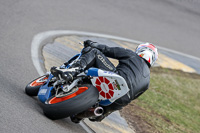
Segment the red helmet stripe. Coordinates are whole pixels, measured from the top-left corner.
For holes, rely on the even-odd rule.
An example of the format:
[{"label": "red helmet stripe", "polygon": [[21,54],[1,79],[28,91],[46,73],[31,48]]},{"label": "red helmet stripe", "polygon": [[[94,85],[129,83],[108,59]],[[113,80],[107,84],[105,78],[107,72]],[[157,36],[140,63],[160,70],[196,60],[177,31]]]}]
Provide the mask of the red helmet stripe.
[{"label": "red helmet stripe", "polygon": [[155,52],[156,50],[154,45],[150,44],[151,45],[146,46],[150,48]]},{"label": "red helmet stripe", "polygon": [[151,62],[150,57],[148,61],[150,63]]}]

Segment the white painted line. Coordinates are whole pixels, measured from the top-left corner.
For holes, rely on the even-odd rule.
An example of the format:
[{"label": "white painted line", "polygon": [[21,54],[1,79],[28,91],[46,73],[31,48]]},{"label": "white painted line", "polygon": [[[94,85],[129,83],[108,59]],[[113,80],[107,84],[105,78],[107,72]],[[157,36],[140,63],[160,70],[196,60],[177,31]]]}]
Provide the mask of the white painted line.
[{"label": "white painted line", "polygon": [[39,35],[41,34],[36,34],[38,35],[34,36],[31,46],[31,54],[33,63],[39,75],[44,75],[44,71],[42,69],[39,56],[40,47],[43,37]]},{"label": "white painted line", "polygon": [[187,57],[193,59],[200,61],[200,58],[187,54],[173,50],[166,48],[158,46],[157,47],[157,48],[162,50],[176,54]]},{"label": "white painted line", "polygon": [[88,128],[90,127],[86,125],[85,122],[81,121],[80,124],[87,132],[88,133],[95,133],[92,129]]},{"label": "white painted line", "polygon": [[[55,31],[49,31],[43,32],[39,34],[34,37],[36,40],[41,39],[49,38],[50,37],[54,37],[68,35],[78,35],[87,36],[100,37],[105,38],[118,40],[130,42],[138,44],[143,43],[145,42],[129,39],[116,36],[109,35],[103,34],[94,33],[88,32],[77,31],[65,30],[57,30]],[[159,49],[167,51],[173,53],[177,54],[193,59],[200,61],[200,58],[192,56],[193,55],[184,54],[184,53],[169,49],[163,47],[157,46],[158,48]]]}]

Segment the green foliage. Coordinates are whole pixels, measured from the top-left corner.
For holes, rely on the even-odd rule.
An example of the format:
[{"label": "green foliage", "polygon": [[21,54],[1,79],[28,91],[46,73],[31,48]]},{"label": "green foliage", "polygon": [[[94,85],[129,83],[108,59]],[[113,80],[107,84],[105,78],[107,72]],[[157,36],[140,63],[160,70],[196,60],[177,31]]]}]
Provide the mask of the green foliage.
[{"label": "green foliage", "polygon": [[165,70],[164,72],[152,72],[151,76],[151,80],[150,87],[143,95],[138,98],[137,102],[134,102],[139,106],[140,106],[149,113],[145,114],[141,114],[150,124],[155,126],[155,128],[161,132],[177,132],[184,133],[182,132],[190,133],[188,132],[194,133],[198,133],[200,130],[200,76],[192,76],[182,72],[170,71],[171,72]]}]

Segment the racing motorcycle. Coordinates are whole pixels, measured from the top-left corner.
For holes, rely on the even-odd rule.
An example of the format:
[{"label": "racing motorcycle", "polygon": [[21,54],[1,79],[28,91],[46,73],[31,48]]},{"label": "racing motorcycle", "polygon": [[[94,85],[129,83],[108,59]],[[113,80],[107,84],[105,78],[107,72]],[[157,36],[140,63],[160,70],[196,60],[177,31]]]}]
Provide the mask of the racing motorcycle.
[{"label": "racing motorcycle", "polygon": [[[72,117],[71,118],[73,122],[78,123],[81,119],[88,118],[92,120],[99,116],[103,115],[104,111],[103,107],[108,106],[116,100],[126,94],[129,90],[126,82],[124,78],[117,74],[113,72],[101,70],[102,69],[92,67],[79,74],[70,82],[66,82],[60,75],[54,76],[51,71],[46,73],[46,74],[37,78],[32,81],[25,87],[25,91],[27,95],[32,96],[37,96],[40,102],[41,102],[41,106],[45,115],[49,118],[54,120],[68,117]],[[81,57],[82,50],[81,53],[76,55],[70,59],[67,63],[69,65],[61,65],[58,69],[67,69]]]}]

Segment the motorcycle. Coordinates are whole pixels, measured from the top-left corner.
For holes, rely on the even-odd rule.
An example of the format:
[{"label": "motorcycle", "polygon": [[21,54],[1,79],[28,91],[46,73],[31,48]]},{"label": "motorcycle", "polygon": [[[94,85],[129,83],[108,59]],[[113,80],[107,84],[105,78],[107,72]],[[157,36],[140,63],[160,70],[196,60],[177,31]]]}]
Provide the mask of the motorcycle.
[{"label": "motorcycle", "polygon": [[[41,106],[45,115],[49,118],[54,120],[69,117],[73,118],[73,122],[78,123],[80,119],[88,118],[91,120],[104,114],[104,107],[108,106],[116,100],[126,94],[129,90],[128,86],[124,78],[117,74],[113,72],[101,70],[102,69],[92,67],[79,74],[70,82],[66,82],[60,75],[56,76],[53,75],[52,72],[48,72],[44,75],[37,78],[32,81],[25,87],[25,91],[27,95],[32,96],[37,96],[40,102],[41,102]],[[82,51],[81,53],[76,55],[69,60],[66,65],[62,65],[57,69],[67,69],[81,57]]]}]

